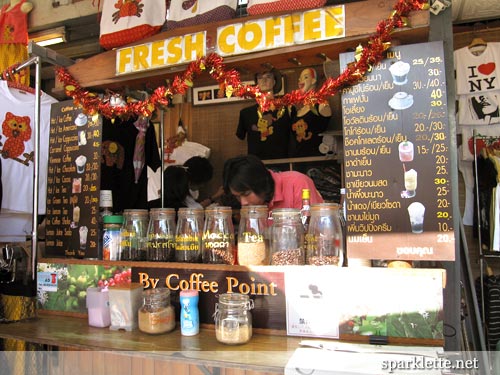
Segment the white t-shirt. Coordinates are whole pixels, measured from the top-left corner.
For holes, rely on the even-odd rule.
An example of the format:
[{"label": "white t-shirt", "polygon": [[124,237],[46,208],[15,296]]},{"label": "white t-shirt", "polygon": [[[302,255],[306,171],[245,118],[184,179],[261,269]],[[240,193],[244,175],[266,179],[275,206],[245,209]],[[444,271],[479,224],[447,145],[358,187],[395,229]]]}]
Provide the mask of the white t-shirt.
[{"label": "white t-shirt", "polygon": [[487,44],[483,52],[478,55],[473,54],[471,50],[467,47],[462,48],[454,51],[454,59],[456,78],[456,91],[459,109],[458,114],[458,124],[463,125],[487,125],[500,123],[500,43],[491,42]]},{"label": "white t-shirt", "polygon": [[[31,228],[26,213],[31,214],[33,210],[33,190],[34,168],[32,157],[36,156],[34,143],[35,133],[35,95],[24,91],[9,88],[6,81],[0,81],[0,149],[2,168],[2,178],[3,196],[0,214],[20,214]],[[58,101],[45,93],[42,92],[40,106],[40,127],[39,193],[39,214],[46,214],[46,194],[51,105]],[[6,229],[3,224],[0,228],[0,241],[2,235],[18,234],[13,232],[12,228]],[[17,224],[14,228],[19,228],[19,233],[25,233],[26,229]]]}]

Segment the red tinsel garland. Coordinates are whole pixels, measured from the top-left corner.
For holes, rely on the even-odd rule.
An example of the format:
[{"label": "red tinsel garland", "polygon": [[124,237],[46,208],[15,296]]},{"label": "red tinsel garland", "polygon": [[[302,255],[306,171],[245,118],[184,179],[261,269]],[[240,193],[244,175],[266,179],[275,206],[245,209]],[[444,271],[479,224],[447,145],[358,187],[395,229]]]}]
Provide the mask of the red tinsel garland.
[{"label": "red tinsel garland", "polygon": [[390,46],[391,35],[395,29],[407,26],[406,18],[411,11],[425,9],[428,5],[426,0],[398,0],[389,18],[378,23],[375,33],[369,38],[368,42],[356,56],[357,62],[350,64],[337,78],[327,78],[324,83],[318,90],[305,93],[299,90],[295,90],[279,98],[272,98],[261,92],[257,86],[246,85],[242,83],[238,72],[234,69],[226,70],[222,57],[214,53],[199,58],[189,64],[185,72],[180,76],[176,76],[169,87],[162,86],[157,88],[147,100],[129,103],[121,106],[114,106],[108,101],[82,88],[66,69],[62,67],[56,67],[57,78],[63,83],[67,95],[73,98],[75,105],[80,105],[84,111],[90,114],[98,113],[108,118],[137,116],[141,115],[149,117],[156,108],[167,105],[171,97],[176,94],[185,94],[188,89],[193,86],[193,80],[206,69],[210,75],[225,91],[227,96],[233,96],[255,99],[263,112],[271,109],[300,104],[307,105],[326,102],[329,97],[333,96],[345,87],[351,86],[359,82],[370,69],[384,58],[384,53]]}]

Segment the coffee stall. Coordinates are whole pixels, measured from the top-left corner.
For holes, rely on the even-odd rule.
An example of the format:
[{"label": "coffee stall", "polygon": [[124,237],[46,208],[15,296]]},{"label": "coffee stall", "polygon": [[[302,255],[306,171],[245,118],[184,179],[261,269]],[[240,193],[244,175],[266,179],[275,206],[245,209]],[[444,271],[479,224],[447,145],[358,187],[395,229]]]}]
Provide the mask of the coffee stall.
[{"label": "coffee stall", "polygon": [[[51,120],[55,130],[50,142],[48,213],[46,248],[38,257],[38,318],[1,327],[0,336],[39,345],[47,349],[79,351],[59,361],[55,356],[48,356],[50,370],[78,367],[94,373],[126,371],[191,373],[260,374],[283,373],[295,350],[312,338],[361,344],[400,346],[431,352],[436,358],[442,349],[458,349],[460,333],[457,293],[458,283],[455,267],[441,267],[439,262],[452,263],[457,260],[458,227],[452,207],[453,162],[449,155],[454,143],[447,120],[445,51],[441,42],[430,42],[430,11],[413,9],[419,2],[381,2],[370,0],[323,7],[300,14],[280,13],[272,18],[275,25],[296,19],[306,29],[333,17],[336,28],[322,28],[299,42],[273,45],[271,18],[252,16],[165,31],[129,46],[105,52],[58,71],[59,81],[55,91],[72,98],[56,105],[56,114]],[[325,78],[331,86],[322,89],[335,112],[331,125],[340,152],[317,157],[267,160],[266,165],[284,164],[286,169],[299,170],[304,165],[334,165],[348,184],[347,257],[354,259],[411,261],[435,266],[412,268],[364,268],[325,266],[252,266],[115,261],[101,260],[98,250],[99,189],[102,115],[150,114],[158,105],[164,139],[175,136],[180,119],[187,130],[187,138],[212,148],[217,182],[225,159],[245,152],[245,144],[233,136],[239,110],[247,105],[245,98],[221,104],[193,104],[192,91],[212,85],[225,88],[227,97],[232,97],[228,85],[248,80],[264,66],[281,69],[293,93],[297,71],[306,66],[323,67],[327,59],[339,56],[341,63],[339,74],[357,61],[357,69],[344,76]],[[87,326],[85,300],[80,292],[125,274],[125,281],[141,284],[145,289],[163,285],[170,289],[178,313],[178,291],[185,289],[200,290],[200,335],[184,337],[179,330],[155,337],[135,330],[112,330]],[[242,346],[227,346],[216,341],[213,323],[214,308],[220,293],[242,293],[253,297],[253,338]],[[148,87],[165,88],[154,91],[146,101],[118,107],[96,102],[93,91],[143,90]],[[232,51],[230,39],[220,37],[230,32],[259,28],[269,41],[267,49],[241,43]],[[417,189],[432,217],[418,228],[409,226],[407,207]],[[412,140],[412,159],[388,160],[389,148]],[[78,228],[85,226],[85,247],[80,246],[81,233],[67,229],[74,221],[71,213],[77,203],[70,196],[79,194]],[[389,66],[396,61],[407,61],[414,75],[407,79],[409,69],[394,78]],[[69,142],[69,134],[85,126],[85,146],[78,137]],[[385,44],[388,55],[361,53]],[[57,170],[68,156],[76,169]],[[424,166],[438,159],[440,169],[426,172]],[[236,70],[240,77],[224,84],[224,77]],[[384,168],[392,173],[406,163],[400,176],[384,175]],[[247,88],[247,101],[259,99],[254,90]],[[422,187],[421,181],[437,181],[433,190]],[[366,184],[376,182],[377,197],[372,195]],[[162,60],[164,50],[179,61]],[[385,25],[398,24],[394,30],[384,31]],[[360,114],[365,112],[374,116],[370,121]],[[414,175],[407,172],[418,170],[419,186]],[[376,142],[383,151],[372,152]],[[364,132],[368,122],[373,133]],[[395,92],[407,83],[412,87]],[[321,289],[321,299],[312,287]],[[413,165],[413,155],[421,159]],[[184,53],[175,55],[176,47]],[[415,179],[414,186],[405,180]],[[389,41],[377,39],[390,36]]]}]

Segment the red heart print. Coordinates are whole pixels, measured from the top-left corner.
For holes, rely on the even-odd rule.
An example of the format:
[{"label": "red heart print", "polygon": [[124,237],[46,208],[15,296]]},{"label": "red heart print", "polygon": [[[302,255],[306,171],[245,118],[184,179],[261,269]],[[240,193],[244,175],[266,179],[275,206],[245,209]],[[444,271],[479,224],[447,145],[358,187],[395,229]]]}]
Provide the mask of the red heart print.
[{"label": "red heart print", "polygon": [[489,62],[491,63],[482,64],[478,66],[478,70],[481,74],[486,75],[490,75],[495,69],[495,63],[493,62]]}]

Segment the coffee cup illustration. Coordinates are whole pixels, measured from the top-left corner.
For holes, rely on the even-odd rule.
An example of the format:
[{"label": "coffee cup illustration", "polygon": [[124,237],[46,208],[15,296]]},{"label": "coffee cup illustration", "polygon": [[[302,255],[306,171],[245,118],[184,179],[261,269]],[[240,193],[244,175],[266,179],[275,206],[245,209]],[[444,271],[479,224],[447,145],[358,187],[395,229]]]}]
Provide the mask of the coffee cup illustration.
[{"label": "coffee cup illustration", "polygon": [[397,110],[402,110],[410,108],[413,104],[414,100],[412,95],[402,91],[394,94],[392,98],[390,99],[388,104],[392,109]]},{"label": "coffee cup illustration", "polygon": [[418,202],[412,202],[408,207],[408,212],[410,221],[411,229],[413,233],[422,233],[423,231],[424,216],[425,212],[425,207],[422,203]]},{"label": "coffee cup illustration", "polygon": [[75,120],[75,125],[79,126],[83,126],[87,124],[88,120],[87,116],[83,113],[79,113],[81,114],[78,114]]},{"label": "coffee cup illustration", "polygon": [[81,174],[84,173],[85,169],[86,162],[87,160],[86,156],[82,155],[80,155],[75,159],[75,163],[77,168],[77,173]]},{"label": "coffee cup illustration", "polygon": [[407,63],[402,61],[397,61],[397,62],[391,65],[389,69],[390,72],[392,76],[393,82],[396,85],[403,85],[407,83],[408,79],[408,74],[410,70],[410,64]]}]

